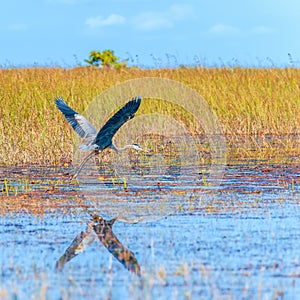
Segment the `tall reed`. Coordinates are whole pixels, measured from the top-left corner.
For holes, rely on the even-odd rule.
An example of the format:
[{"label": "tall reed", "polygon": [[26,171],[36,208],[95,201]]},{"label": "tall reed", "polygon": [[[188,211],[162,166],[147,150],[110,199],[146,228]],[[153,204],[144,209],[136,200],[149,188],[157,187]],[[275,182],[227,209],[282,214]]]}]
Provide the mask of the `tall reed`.
[{"label": "tall reed", "polygon": [[[50,68],[0,69],[0,165],[38,164],[60,164],[71,159],[72,155],[72,130],[65,120],[55,107],[54,98],[60,95],[78,112],[83,112],[85,108],[93,98],[106,89],[126,80],[144,77],[156,77],[174,79],[196,90],[209,104],[215,112],[226,136],[232,157],[241,155],[240,149],[246,145],[242,142],[245,136],[250,137],[250,150],[261,151],[262,147],[268,154],[276,148],[299,157],[300,115],[300,70],[291,68],[282,69],[205,68],[149,69],[128,68],[118,71],[104,70],[88,67],[78,67],[72,69]],[[241,152],[246,158],[251,156],[254,152],[245,150]],[[258,144],[256,137],[263,137]]]}]

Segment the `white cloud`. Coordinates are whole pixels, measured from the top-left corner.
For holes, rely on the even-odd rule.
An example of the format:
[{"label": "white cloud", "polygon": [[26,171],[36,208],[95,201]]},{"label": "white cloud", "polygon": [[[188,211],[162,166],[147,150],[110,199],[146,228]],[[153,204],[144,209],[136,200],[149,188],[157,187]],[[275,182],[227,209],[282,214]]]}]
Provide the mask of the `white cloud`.
[{"label": "white cloud", "polygon": [[162,12],[153,12],[155,11],[145,12],[141,13],[134,18],[133,19],[133,25],[136,29],[149,31],[174,27],[177,21],[183,20],[189,18],[194,18],[192,7],[190,5],[182,4],[173,4],[166,10]]},{"label": "white cloud", "polygon": [[209,32],[216,35],[234,35],[240,33],[240,29],[236,27],[229,25],[218,23],[220,24],[216,24],[209,29]]},{"label": "white cloud", "polygon": [[89,27],[94,28],[102,27],[107,26],[124,24],[126,21],[126,20],[123,16],[116,14],[112,14],[107,17],[108,18],[104,18],[101,16],[87,18],[86,23]]},{"label": "white cloud", "polygon": [[[139,30],[147,31],[163,29],[170,28],[174,27],[178,21],[184,20],[188,18],[193,20],[194,16],[193,10],[191,6],[186,4],[175,4],[170,6],[167,10],[159,12],[160,11],[154,11],[142,12],[132,17],[132,19],[127,21],[123,16],[116,14],[112,14],[105,18],[102,16],[90,17],[84,22],[91,28],[98,28],[106,26],[125,24],[126,23]],[[55,0],[58,1],[76,1],[74,0]]]}]

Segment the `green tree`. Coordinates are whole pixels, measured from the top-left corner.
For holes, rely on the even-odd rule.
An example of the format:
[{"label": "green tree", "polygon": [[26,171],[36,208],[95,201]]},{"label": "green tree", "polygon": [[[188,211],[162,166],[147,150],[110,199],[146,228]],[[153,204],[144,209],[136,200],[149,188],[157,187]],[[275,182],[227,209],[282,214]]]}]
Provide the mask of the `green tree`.
[{"label": "green tree", "polygon": [[116,69],[121,69],[122,67],[126,67],[126,61],[118,62],[119,58],[118,57],[114,55],[114,51],[112,50],[105,50],[101,52],[99,51],[91,51],[88,59],[84,60],[90,65],[95,66],[103,68]]}]

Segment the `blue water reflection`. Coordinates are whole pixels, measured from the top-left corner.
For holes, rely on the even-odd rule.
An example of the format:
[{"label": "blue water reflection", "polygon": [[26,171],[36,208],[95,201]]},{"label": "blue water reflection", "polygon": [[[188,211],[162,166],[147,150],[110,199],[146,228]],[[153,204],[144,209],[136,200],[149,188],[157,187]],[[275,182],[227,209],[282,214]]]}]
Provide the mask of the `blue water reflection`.
[{"label": "blue water reflection", "polygon": [[[277,165],[232,165],[226,169],[223,185],[215,190],[211,189],[201,189],[193,194],[176,191],[174,195],[183,201],[182,206],[173,213],[150,222],[139,222],[134,224],[118,221],[112,227],[115,237],[128,249],[133,253],[141,269],[141,277],[131,272],[111,254],[99,239],[93,239],[86,248],[64,264],[59,272],[56,268],[56,263],[79,233],[85,231],[91,217],[87,211],[79,211],[65,215],[50,213],[40,217],[21,213],[16,215],[8,214],[1,217],[0,230],[1,234],[0,245],[1,274],[0,297],[24,299],[34,298],[51,299],[101,299],[105,298],[118,299],[181,299],[185,297],[214,299],[223,298],[237,299],[246,298],[296,298],[300,293],[300,220],[299,166],[295,165],[285,166]],[[67,187],[61,186],[53,197],[53,201],[67,190]],[[135,194],[129,191],[128,198]],[[107,191],[108,197],[114,197]]]}]

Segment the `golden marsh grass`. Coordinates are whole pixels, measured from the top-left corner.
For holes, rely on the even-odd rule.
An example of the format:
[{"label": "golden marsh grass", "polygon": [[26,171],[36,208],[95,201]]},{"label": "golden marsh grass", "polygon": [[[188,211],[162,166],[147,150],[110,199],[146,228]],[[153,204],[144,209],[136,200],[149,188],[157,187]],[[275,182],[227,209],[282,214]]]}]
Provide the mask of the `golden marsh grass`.
[{"label": "golden marsh grass", "polygon": [[[40,164],[45,165],[52,165],[63,164],[70,161],[72,157],[72,129],[55,107],[54,98],[61,95],[71,107],[81,113],[97,95],[106,89],[116,84],[132,79],[146,77],[153,77],[166,78],[178,81],[196,90],[208,103],[214,111],[227,139],[229,160],[237,157],[247,159],[255,157],[263,158],[278,157],[284,154],[299,157],[300,116],[300,70],[291,68],[282,69],[202,68],[154,69],[143,70],[136,68],[130,68],[117,71],[103,70],[90,67],[78,67],[72,69],[48,68],[0,69],[0,165]],[[178,119],[184,118],[183,113],[179,112]],[[151,112],[151,108],[140,107]]]}]

